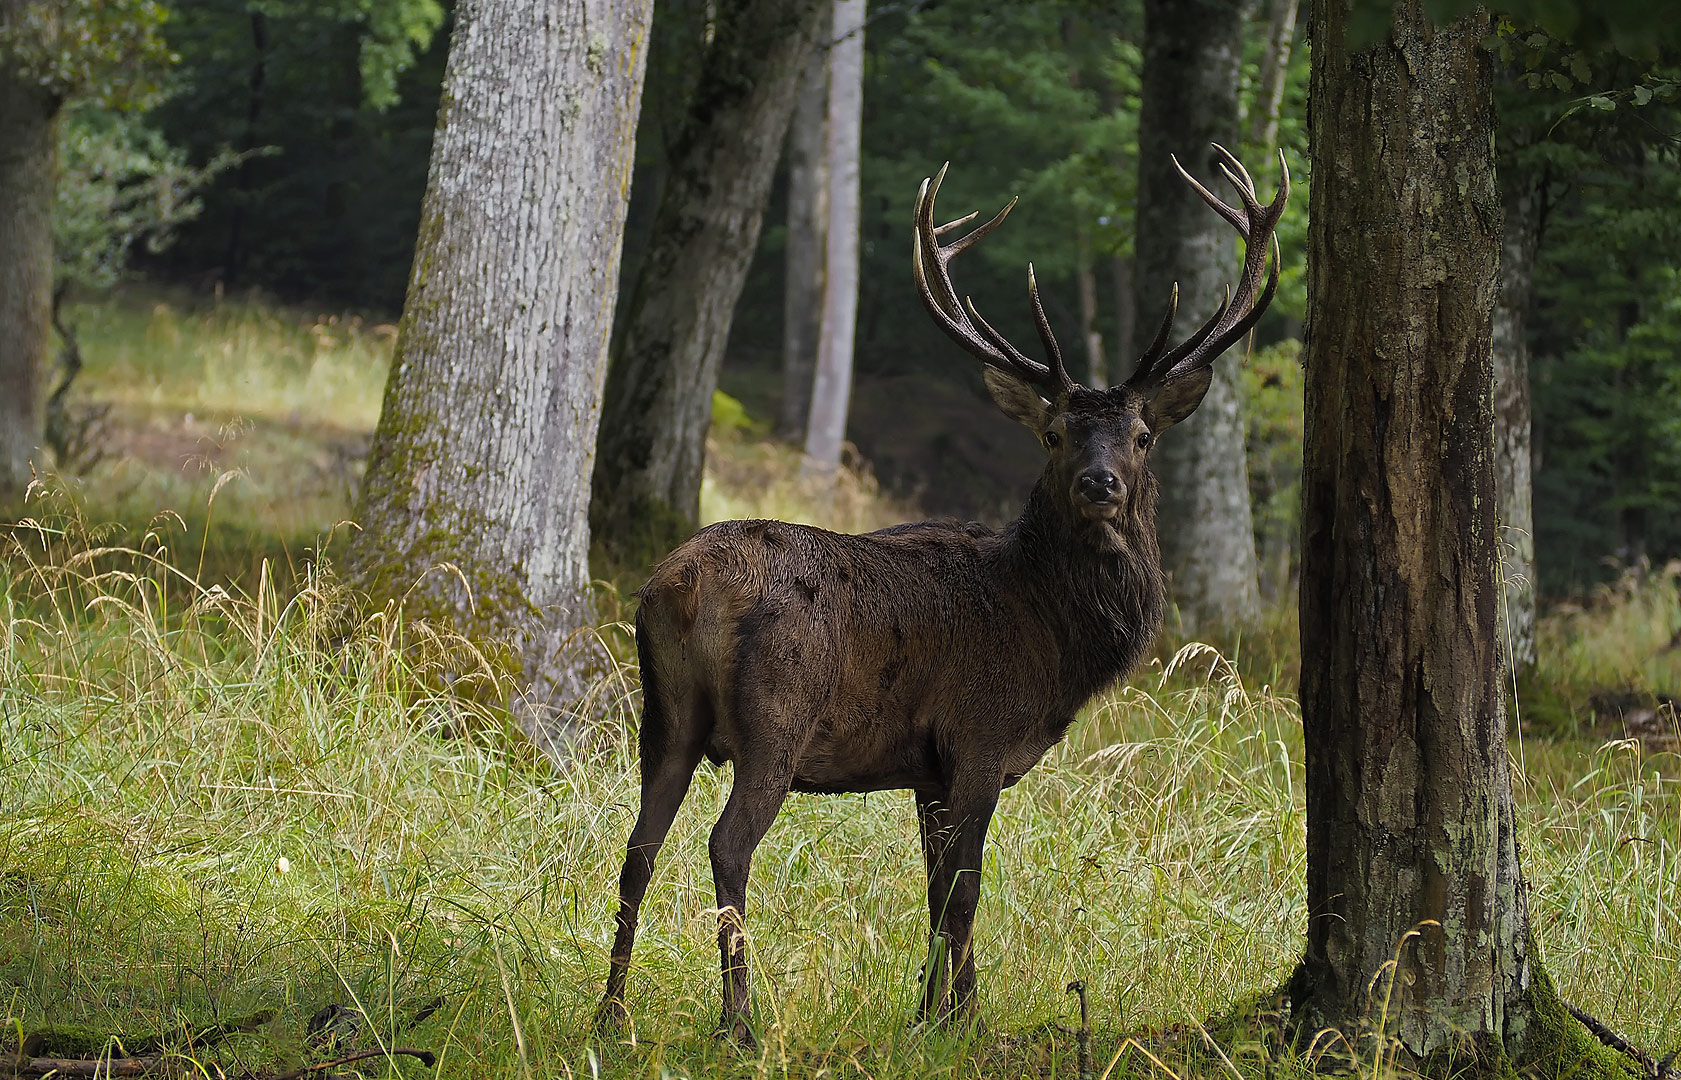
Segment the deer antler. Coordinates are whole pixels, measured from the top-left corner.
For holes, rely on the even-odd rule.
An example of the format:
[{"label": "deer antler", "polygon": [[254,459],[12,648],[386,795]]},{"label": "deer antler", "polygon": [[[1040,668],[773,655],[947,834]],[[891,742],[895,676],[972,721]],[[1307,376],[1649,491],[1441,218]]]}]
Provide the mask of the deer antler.
[{"label": "deer antler", "polygon": [[1043,310],[1031,265],[1028,269],[1028,288],[1036,327],[1049,362],[1034,361],[1013,346],[977,312],[971,300],[960,305],[949,275],[949,263],[1000,225],[1016,203],[1015,198],[990,220],[942,248],[937,238],[975,219],[975,212],[936,228],[933,222],[933,204],[950,163],[945,164],[932,180],[924,179],[917,198],[913,252],[913,270],[919,293],[931,316],[954,341],[988,365],[1037,387],[1049,399],[1067,396],[1076,386],[1064,367],[1060,351]]},{"label": "deer antler", "polygon": [[[1278,282],[1278,243],[1274,233],[1289,195],[1289,174],[1282,150],[1279,155],[1281,170],[1280,186],[1273,202],[1263,208],[1259,202],[1252,179],[1237,158],[1219,144],[1211,144],[1223,160],[1218,167],[1237,192],[1242,208],[1230,207],[1185,171],[1175,157],[1172,164],[1208,205],[1243,235],[1245,244],[1244,268],[1234,298],[1229,287],[1224,301],[1204,325],[1173,350],[1162,353],[1174,323],[1178,294],[1175,283],[1159,333],[1125,384],[1145,393],[1208,365],[1253,327],[1273,298]],[[1265,285],[1258,299],[1254,294],[1266,267],[1269,247],[1273,257]]]}]

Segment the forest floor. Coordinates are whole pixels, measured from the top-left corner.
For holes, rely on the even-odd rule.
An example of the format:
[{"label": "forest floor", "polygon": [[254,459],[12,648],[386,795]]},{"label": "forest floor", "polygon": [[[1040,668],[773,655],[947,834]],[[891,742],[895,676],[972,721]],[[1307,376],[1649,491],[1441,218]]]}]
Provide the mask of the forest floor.
[{"label": "forest floor", "polygon": [[[1287,613],[1226,652],[1168,641],[1156,663],[1089,709],[1066,742],[1003,798],[990,838],[978,935],[981,1027],[963,1034],[909,1027],[926,925],[915,823],[904,794],[792,799],[755,858],[749,921],[762,1048],[749,1054],[714,1040],[717,946],[705,836],[729,789],[725,772],[703,766],[662,855],[644,912],[630,987],[634,1039],[600,1040],[588,1027],[606,969],[616,875],[636,802],[634,668],[606,677],[599,738],[558,769],[489,713],[439,692],[440,674],[472,661],[463,644],[382,615],[359,618],[314,555],[349,511],[359,455],[377,415],[390,329],[245,302],[201,305],[134,293],[78,312],[88,367],[77,387],[83,405],[107,405],[107,460],[38,502],[39,528],[4,553],[0,675],[0,1055],[170,1054],[181,1072],[269,1076],[365,1049],[426,1048],[437,1062],[373,1057],[354,1069],[404,1077],[1078,1075],[1076,979],[1088,988],[1095,1070],[1113,1077],[1295,1074],[1265,1019],[1302,946],[1304,895],[1302,744]],[[1524,716],[1511,745],[1530,902],[1542,958],[1563,994],[1639,1044],[1667,1052],[1681,1030],[1681,769],[1674,713],[1654,706],[1650,732],[1622,727],[1681,679],[1681,593],[1675,570],[1635,576],[1545,620],[1536,716]],[[875,497],[861,478],[826,516],[812,514],[791,459],[726,405],[706,497],[709,516],[772,513],[864,529],[913,512]],[[1380,1031],[1366,1036],[1362,1076],[1383,1073]],[[1211,1032],[1203,1025],[1240,1007],[1264,1019]]]}]

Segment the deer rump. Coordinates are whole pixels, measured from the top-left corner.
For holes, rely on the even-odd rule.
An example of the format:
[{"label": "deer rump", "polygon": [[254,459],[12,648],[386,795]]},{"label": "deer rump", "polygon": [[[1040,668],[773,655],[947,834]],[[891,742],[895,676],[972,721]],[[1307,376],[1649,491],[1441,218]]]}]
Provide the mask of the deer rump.
[{"label": "deer rump", "polygon": [[906,788],[933,794],[945,790],[953,763],[975,764],[978,740],[991,742],[1004,786],[1014,783],[1060,740],[1085,700],[1134,664],[1156,622],[1145,612],[1103,628],[1116,636],[1108,662],[1074,664],[1061,639],[1067,615],[1006,584],[1016,576],[1000,565],[1009,553],[999,534],[981,525],[924,521],[857,536],[773,521],[731,521],[705,528],[663,562],[640,593],[637,630],[646,708],[641,730],[643,758],[688,757],[697,749],[716,765],[771,748],[792,757],[791,791],[837,794]]}]

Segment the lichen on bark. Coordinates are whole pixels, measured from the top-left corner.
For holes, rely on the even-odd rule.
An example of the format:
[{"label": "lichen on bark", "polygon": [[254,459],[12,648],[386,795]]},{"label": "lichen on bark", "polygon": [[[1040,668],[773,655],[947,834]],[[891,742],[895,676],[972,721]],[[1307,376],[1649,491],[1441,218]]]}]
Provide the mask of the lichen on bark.
[{"label": "lichen on bark", "polygon": [[491,663],[517,672],[516,714],[544,745],[557,748],[570,736],[570,706],[584,691],[592,657],[574,647],[591,621],[587,515],[589,484],[645,57],[650,0],[574,0],[565,19],[513,0],[465,0],[458,6],[421,225],[398,342],[356,516],[361,527],[346,553],[347,570],[375,603],[400,603],[407,617],[422,617],[488,642]]}]

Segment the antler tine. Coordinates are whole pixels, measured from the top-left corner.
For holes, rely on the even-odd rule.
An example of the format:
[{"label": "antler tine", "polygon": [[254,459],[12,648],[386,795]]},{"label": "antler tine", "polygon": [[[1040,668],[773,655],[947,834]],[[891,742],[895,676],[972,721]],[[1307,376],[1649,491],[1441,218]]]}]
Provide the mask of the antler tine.
[{"label": "antler tine", "polygon": [[1032,264],[1028,265],[1028,280],[1029,294],[1037,331],[1046,352],[1051,375],[1061,392],[1070,394],[1076,385],[1065,369],[1060,348],[1055,339],[1040,298]]},{"label": "antler tine", "polygon": [[1062,365],[1061,357],[1040,304],[1030,268],[1029,291],[1041,337],[1051,358],[1048,364],[1032,360],[1013,346],[979,314],[972,302],[960,303],[949,276],[950,262],[996,229],[1017,203],[1014,199],[985,223],[943,247],[937,238],[975,219],[975,212],[938,227],[933,224],[933,207],[949,163],[931,179],[925,179],[918,192],[913,237],[913,274],[923,303],[942,330],[967,351],[985,363],[1037,387],[1048,396],[1066,394],[1075,387]]},{"label": "antler tine", "polygon": [[[1148,391],[1210,363],[1256,324],[1276,293],[1280,256],[1275,230],[1290,193],[1287,163],[1280,152],[1281,179],[1279,189],[1271,204],[1261,205],[1251,177],[1234,155],[1218,144],[1212,145],[1222,160],[1217,165],[1238,194],[1242,209],[1226,204],[1193,177],[1172,157],[1174,168],[1214,211],[1243,235],[1245,244],[1243,268],[1235,290],[1228,288],[1224,300],[1200,329],[1163,356],[1160,352],[1172,323],[1172,307],[1155,342],[1139,363],[1127,385]],[[1266,279],[1259,296],[1255,294],[1264,274]]]},{"label": "antler tine", "polygon": [[1169,300],[1161,323],[1153,342],[1138,362],[1133,373],[1128,382],[1135,385],[1141,381],[1148,381],[1156,361],[1160,358],[1175,322],[1178,299],[1178,286],[1176,281],[1171,287]]}]

